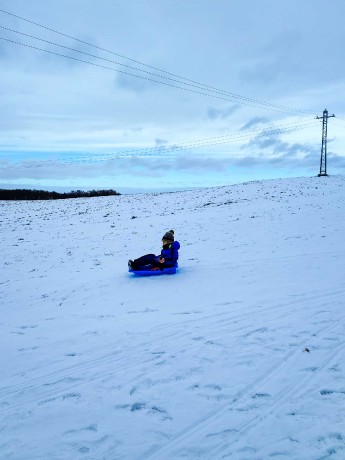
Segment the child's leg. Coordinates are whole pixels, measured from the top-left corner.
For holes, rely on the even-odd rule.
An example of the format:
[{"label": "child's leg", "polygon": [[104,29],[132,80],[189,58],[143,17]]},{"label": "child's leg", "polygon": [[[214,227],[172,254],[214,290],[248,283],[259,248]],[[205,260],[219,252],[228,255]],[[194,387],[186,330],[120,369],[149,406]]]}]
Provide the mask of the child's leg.
[{"label": "child's leg", "polygon": [[153,254],[148,254],[134,260],[132,264],[132,269],[136,270],[148,265],[153,266],[157,266],[157,257]]}]

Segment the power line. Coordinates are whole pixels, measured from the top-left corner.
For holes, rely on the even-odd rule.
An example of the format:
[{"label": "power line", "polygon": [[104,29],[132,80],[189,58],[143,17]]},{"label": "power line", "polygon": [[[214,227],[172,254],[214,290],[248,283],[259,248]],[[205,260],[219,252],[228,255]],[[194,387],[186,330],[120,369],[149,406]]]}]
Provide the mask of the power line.
[{"label": "power line", "polygon": [[162,84],[166,86],[181,89],[189,92],[207,96],[226,101],[231,102],[237,102],[244,105],[257,108],[261,108],[275,111],[277,112],[286,113],[287,111],[271,107],[269,108],[262,106],[261,107],[253,103],[252,104],[218,96],[212,94],[199,91],[188,88],[181,87],[176,85],[146,77],[138,75],[133,74],[129,72],[118,69],[112,67],[106,66],[70,56],[48,50],[38,47],[13,40],[4,37],[0,37],[0,39],[8,42],[32,49],[38,50],[49,54],[54,55],[90,65],[100,68],[122,73],[123,74],[139,78],[156,83]]},{"label": "power line", "polygon": [[52,28],[48,27],[15,14],[9,12],[2,9],[0,9],[0,12],[4,13],[27,22],[34,25],[68,38],[75,40],[79,42],[111,54],[136,63],[145,67],[173,76],[178,77],[187,81],[190,81],[194,83],[198,83],[193,80],[188,79],[158,68],[141,62],[137,60],[133,59],[121,54],[111,51],[75,37],[69,35]]},{"label": "power line", "polygon": [[[139,69],[135,67],[131,66],[112,60],[108,59],[79,50],[44,39],[9,28],[0,25],[2,29],[16,33],[46,43],[78,53],[94,58],[98,59],[118,65],[147,74],[153,76],[160,78],[164,78],[177,83],[182,83],[182,84],[200,89],[200,87],[196,85],[182,82],[178,80],[168,77],[164,77],[155,73]],[[225,95],[229,93],[219,90],[215,90],[203,89],[208,92],[212,92]],[[232,96],[230,92],[230,97],[237,98],[248,99],[242,96]],[[270,106],[273,104],[267,103],[261,103]],[[18,41],[14,43],[20,44]],[[156,81],[157,80],[151,80]]]},{"label": "power line", "polygon": [[230,99],[223,98],[218,96],[214,96],[210,94],[204,93],[186,88],[180,87],[179,86],[156,80],[150,78],[137,75],[121,70],[99,64],[88,61],[59,53],[48,50],[38,47],[20,42],[2,37],[0,39],[11,43],[37,50],[50,54],[62,57],[79,62],[91,65],[97,67],[121,73],[139,78],[156,83],[159,83],[168,86],[176,88],[183,89],[187,91],[199,94],[205,95],[219,99],[230,101]]},{"label": "power line", "polygon": [[299,122],[293,122],[282,124],[273,125],[266,128],[258,128],[242,132],[237,132],[221,136],[218,136],[204,139],[200,139],[184,142],[176,142],[167,146],[162,146],[148,147],[140,149],[131,150],[120,152],[120,154],[125,154],[132,153],[136,154],[140,153],[151,152],[154,154],[169,150],[173,151],[177,149],[193,147],[195,145],[215,145],[219,143],[230,143],[234,141],[246,139],[252,137],[257,134],[260,135],[269,135],[273,133],[285,132],[289,130],[297,129],[301,126],[312,126],[318,123],[313,120],[307,120],[303,123]]},{"label": "power line", "polygon": [[[111,62],[133,69],[137,71],[174,81],[181,84],[191,86],[208,92],[221,94],[226,96],[231,99],[216,97],[220,99],[233,102],[235,101],[243,105],[248,105],[283,112],[313,113],[312,111],[286,107],[288,106],[279,105],[239,95],[210,86],[160,69],[130,58],[121,54],[110,51],[106,49],[56,30],[4,10],[0,9],[1,12],[60,35],[77,41],[100,50],[114,55],[151,69],[152,69],[176,78],[172,78],[150,72],[120,63],[96,56],[71,48],[41,39],[32,35],[24,34],[18,31],[1,26],[2,27],[13,32],[28,36],[32,38],[50,43],[57,46],[65,48],[100,59]],[[126,74],[139,78],[144,78],[144,77],[128,73]],[[20,44],[23,46],[30,46],[18,42],[12,41],[12,43]],[[156,83],[164,84],[164,82],[154,80],[150,80]],[[176,88],[188,90],[188,89],[174,85]],[[204,93],[198,92],[198,94],[209,95]],[[63,56],[65,57],[70,58],[69,56]],[[62,56],[57,53],[55,54]],[[40,48],[32,47],[38,49]],[[84,62],[90,64],[92,63]]]},{"label": "power line", "polygon": [[[297,111],[301,111],[305,113],[314,113],[314,112],[291,108],[284,106],[277,106],[277,105],[249,98],[225,91],[219,90],[216,88],[181,76],[158,68],[133,59],[121,54],[110,51],[106,49],[72,36],[66,34],[55,29],[53,29],[17,15],[4,10],[0,9],[0,12],[7,14],[32,24],[39,27],[77,41],[100,50],[114,55],[138,64],[143,66],[178,78],[182,80],[196,84],[200,86],[221,92],[233,97],[241,98],[246,100],[263,104],[271,105],[282,108],[286,108],[289,110]],[[161,76],[162,78],[166,77]]]},{"label": "power line", "polygon": [[[197,140],[183,143],[178,143],[168,146],[153,147],[152,149],[156,149],[150,154],[163,153],[170,151],[200,147],[206,147],[215,145],[226,144],[248,139],[256,135],[259,137],[268,135],[284,133],[289,131],[293,131],[298,129],[302,129],[309,126],[313,126],[318,123],[311,121],[295,126],[291,124],[291,127],[287,124],[286,126],[282,125],[265,129],[259,129],[250,131],[246,133],[236,133],[229,135]],[[138,154],[137,150],[133,152],[133,154]],[[120,152],[120,155],[124,154],[126,152]]]},{"label": "power line", "polygon": [[168,146],[164,146],[130,150],[119,152],[109,153],[91,160],[89,156],[85,155],[80,156],[76,159],[72,159],[66,163],[93,162],[106,161],[117,159],[132,157],[147,157],[160,156],[163,154],[170,154],[178,151],[191,149],[208,147],[216,145],[227,144],[247,140],[256,135],[256,138],[277,134],[281,134],[306,128],[312,126],[319,125],[315,120],[309,120],[304,123],[295,124],[278,125],[270,128],[253,130],[246,133],[235,133],[228,135],[211,138],[192,141],[184,143],[174,144]]},{"label": "power line", "polygon": [[[214,89],[205,89],[208,88],[212,88],[205,85],[199,86],[198,87],[199,83],[195,84],[190,83],[186,83],[176,79],[159,75],[153,72],[147,71],[112,60],[108,59],[92,54],[67,46],[60,44],[28,34],[9,28],[0,25],[0,28],[27,37],[55,46],[88,56],[94,58],[107,62],[109,62],[118,65],[156,77],[160,78],[164,78],[170,81],[177,83],[182,83],[182,84],[209,92],[224,95],[230,97],[232,102],[237,102],[242,104],[242,100],[258,104],[259,106],[264,105],[270,108],[277,108],[284,109],[285,107],[270,103],[248,98],[230,93],[226,91]],[[288,109],[296,112],[305,112],[299,109],[292,109]],[[18,44],[21,42],[14,42]]]},{"label": "power line", "polygon": [[[262,137],[266,135],[282,134],[288,132],[304,129],[311,126],[315,126],[319,124],[315,119],[298,124],[291,123],[276,125],[271,128],[267,128],[262,130],[258,129],[252,130],[242,134],[238,132],[233,134],[200,140],[186,142],[182,144],[163,147],[156,147],[123,151],[124,152],[115,152],[101,156],[99,155],[95,158],[90,158],[90,156],[84,155],[60,161],[56,160],[54,165],[90,163],[97,163],[105,161],[111,161],[129,158],[151,157],[172,152],[207,147],[215,145],[226,144],[249,139],[256,134],[256,138]],[[26,167],[35,167],[36,161],[26,162]],[[45,161],[51,163],[51,159]]]}]

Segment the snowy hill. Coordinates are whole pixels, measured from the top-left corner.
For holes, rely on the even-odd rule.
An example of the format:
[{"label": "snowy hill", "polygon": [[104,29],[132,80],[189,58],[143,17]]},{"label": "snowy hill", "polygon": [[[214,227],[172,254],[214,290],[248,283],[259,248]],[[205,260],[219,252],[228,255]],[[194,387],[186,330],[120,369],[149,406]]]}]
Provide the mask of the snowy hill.
[{"label": "snowy hill", "polygon": [[[54,460],[175,459],[345,459],[345,178],[330,177],[264,181],[217,188],[172,193],[36,202],[0,202],[2,249],[0,343],[0,459]],[[172,227],[181,246],[179,273],[169,276],[138,278],[127,273],[127,259],[160,250],[161,235]]]}]

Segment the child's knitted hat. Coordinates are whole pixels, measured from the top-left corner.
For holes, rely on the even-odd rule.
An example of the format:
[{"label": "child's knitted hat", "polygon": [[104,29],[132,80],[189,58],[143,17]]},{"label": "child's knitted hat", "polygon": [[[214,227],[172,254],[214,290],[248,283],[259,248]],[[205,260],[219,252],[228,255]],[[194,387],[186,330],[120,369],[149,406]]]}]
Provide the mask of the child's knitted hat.
[{"label": "child's knitted hat", "polygon": [[169,230],[171,231],[166,232],[162,238],[162,240],[166,240],[169,241],[174,242],[174,230]]}]

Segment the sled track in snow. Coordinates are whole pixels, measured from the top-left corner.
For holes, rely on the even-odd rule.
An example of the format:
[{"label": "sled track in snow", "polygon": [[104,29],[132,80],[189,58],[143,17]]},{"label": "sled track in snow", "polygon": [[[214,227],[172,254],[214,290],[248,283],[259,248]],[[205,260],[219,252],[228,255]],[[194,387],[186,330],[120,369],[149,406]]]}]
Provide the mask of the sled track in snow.
[{"label": "sled track in snow", "polygon": [[[339,291],[335,293],[312,296],[264,308],[252,307],[252,311],[248,310],[240,314],[236,311],[234,317],[232,311],[206,317],[165,324],[151,330],[150,333],[156,333],[162,330],[166,331],[167,327],[176,329],[182,327],[183,331],[173,332],[139,344],[126,350],[122,350],[116,353],[111,353],[88,361],[51,372],[21,384],[4,388],[0,392],[0,398],[3,402],[2,413],[9,414],[23,406],[35,403],[42,404],[50,400],[57,399],[67,392],[88,384],[92,384],[98,380],[108,378],[119,372],[123,372],[134,367],[151,363],[160,358],[155,349],[145,350],[146,358],[139,354],[143,349],[163,345],[165,353],[176,353],[185,349],[187,344],[181,348],[179,341],[183,339],[188,339],[201,332],[205,334],[215,331],[216,335],[212,337],[215,341],[225,336],[257,327],[257,316],[261,317],[259,322],[264,323],[264,313],[268,314],[269,317],[265,324],[287,316],[304,308],[300,306],[294,310],[282,311],[282,308],[303,304],[324,297],[328,298],[332,295],[340,294],[345,291]],[[248,315],[251,315],[251,323],[244,328],[239,325],[248,321]],[[326,326],[316,333],[317,334],[334,327],[334,323],[330,326]],[[198,343],[188,343],[188,348],[197,347]],[[192,324],[193,330],[187,330],[184,326]],[[17,397],[15,401],[11,403],[5,400]],[[288,354],[285,360],[297,352],[293,351]],[[114,370],[108,371],[110,366],[117,366]],[[24,392],[33,392],[25,397]],[[238,399],[237,395],[230,405]],[[272,373],[275,369],[271,369],[268,373]],[[208,324],[207,320],[214,320]],[[169,346],[164,345],[167,341]],[[207,324],[207,329],[203,326]]]}]

